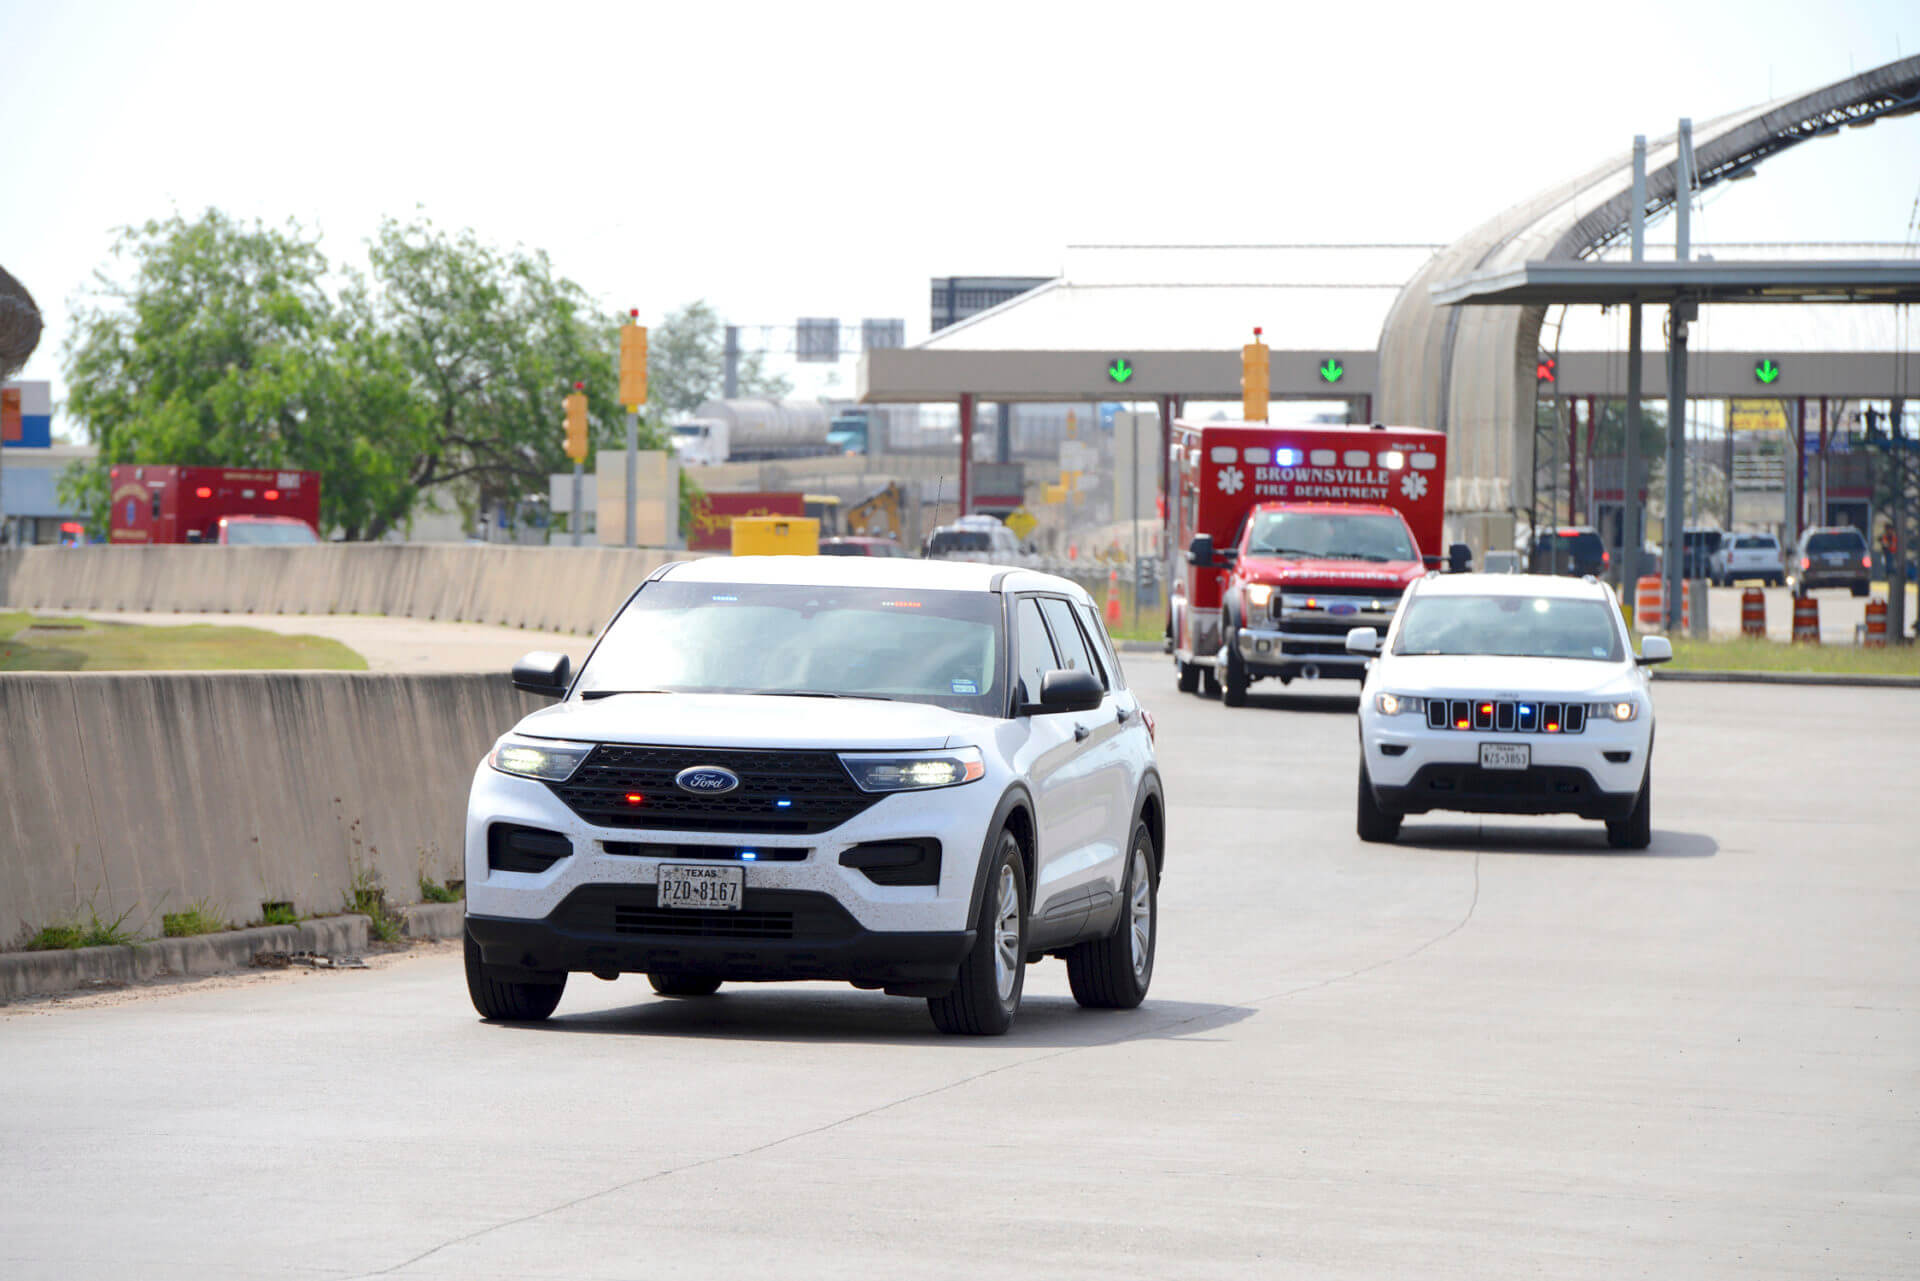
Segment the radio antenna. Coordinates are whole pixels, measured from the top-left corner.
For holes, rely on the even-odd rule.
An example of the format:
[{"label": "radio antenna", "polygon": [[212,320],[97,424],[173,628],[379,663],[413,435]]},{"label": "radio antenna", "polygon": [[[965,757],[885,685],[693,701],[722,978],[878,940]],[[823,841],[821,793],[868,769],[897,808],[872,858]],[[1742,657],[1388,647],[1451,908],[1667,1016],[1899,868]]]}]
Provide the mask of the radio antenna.
[{"label": "radio antenna", "polygon": [[[944,472],[937,479],[933,518],[938,529],[939,509],[942,499],[944,484]],[[930,558],[932,535],[930,532],[923,543],[923,559]]]}]

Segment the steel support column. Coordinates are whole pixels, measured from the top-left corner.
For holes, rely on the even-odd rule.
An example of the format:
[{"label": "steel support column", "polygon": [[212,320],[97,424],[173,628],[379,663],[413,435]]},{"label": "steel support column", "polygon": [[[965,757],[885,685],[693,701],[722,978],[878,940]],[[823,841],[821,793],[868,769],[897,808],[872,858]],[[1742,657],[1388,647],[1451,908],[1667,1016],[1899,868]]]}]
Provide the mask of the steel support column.
[{"label": "steel support column", "polygon": [[[970,513],[970,473],[973,449],[975,398],[973,393],[962,393],[959,399],[960,441],[960,455],[958,481],[958,514],[963,516]],[[939,516],[936,510],[935,519]]]}]

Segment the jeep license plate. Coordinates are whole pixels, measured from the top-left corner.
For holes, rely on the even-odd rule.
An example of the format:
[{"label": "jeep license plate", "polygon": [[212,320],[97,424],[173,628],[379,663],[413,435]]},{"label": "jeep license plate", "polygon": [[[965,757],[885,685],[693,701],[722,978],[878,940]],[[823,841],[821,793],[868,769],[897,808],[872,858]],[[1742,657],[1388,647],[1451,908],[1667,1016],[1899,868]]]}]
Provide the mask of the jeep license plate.
[{"label": "jeep license plate", "polygon": [[744,869],[736,866],[714,865],[663,865],[658,868],[658,885],[657,906],[664,908],[715,910],[737,910],[741,909],[744,890]]},{"label": "jeep license plate", "polygon": [[1530,767],[1530,744],[1510,744],[1482,743],[1480,747],[1480,764],[1483,769],[1496,770],[1523,771]]}]

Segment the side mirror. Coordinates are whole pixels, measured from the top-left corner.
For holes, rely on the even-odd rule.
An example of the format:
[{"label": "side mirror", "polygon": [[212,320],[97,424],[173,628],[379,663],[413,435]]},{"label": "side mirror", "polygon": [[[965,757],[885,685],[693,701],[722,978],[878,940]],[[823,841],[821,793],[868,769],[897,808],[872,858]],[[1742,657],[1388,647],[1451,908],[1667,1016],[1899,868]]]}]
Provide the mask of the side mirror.
[{"label": "side mirror", "polygon": [[1473,560],[1471,546],[1457,542],[1450,545],[1448,553],[1450,572],[1457,573],[1471,572]]},{"label": "side mirror", "polygon": [[1436,570],[1442,568],[1442,557],[1432,554],[1427,554],[1422,556],[1423,566],[1429,570]]},{"label": "side mirror", "polygon": [[1096,710],[1104,700],[1106,692],[1099,679],[1091,671],[1056,669],[1046,673],[1042,678],[1040,702],[1026,709],[1032,714],[1048,714]]},{"label": "side mirror", "polygon": [[1663,636],[1652,635],[1644,638],[1641,645],[1641,654],[1637,661],[1639,665],[1650,666],[1670,661],[1674,658],[1670,640]]},{"label": "side mirror", "polygon": [[204,538],[202,532],[198,530],[187,530],[185,542],[191,545],[198,545],[204,543]]},{"label": "side mirror", "polygon": [[1380,639],[1378,631],[1371,627],[1357,627],[1349,630],[1346,636],[1345,647],[1348,653],[1372,655],[1379,653]]},{"label": "side mirror", "polygon": [[542,696],[557,698],[564,697],[568,688],[571,671],[571,659],[563,653],[536,651],[524,656],[514,664],[511,673],[511,682],[516,689]]},{"label": "side mirror", "polygon": [[1188,552],[1188,562],[1196,567],[1207,568],[1214,566],[1215,556],[1212,536],[1208,534],[1199,534],[1192,539]]}]

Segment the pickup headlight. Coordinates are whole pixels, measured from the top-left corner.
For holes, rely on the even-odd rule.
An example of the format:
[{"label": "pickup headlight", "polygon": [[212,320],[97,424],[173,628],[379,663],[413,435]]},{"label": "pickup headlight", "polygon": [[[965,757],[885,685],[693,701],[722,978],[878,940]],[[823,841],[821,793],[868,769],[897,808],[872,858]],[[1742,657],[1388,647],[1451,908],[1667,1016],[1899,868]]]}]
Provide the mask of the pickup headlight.
[{"label": "pickup headlight", "polygon": [[1638,704],[1630,699],[1617,701],[1590,704],[1588,708],[1588,719],[1607,719],[1620,722],[1627,722],[1636,719],[1638,712]]},{"label": "pickup headlight", "polygon": [[980,778],[985,774],[980,750],[974,746],[929,752],[897,753],[842,753],[839,758],[858,787],[867,792],[886,792],[932,789],[963,784]]},{"label": "pickup headlight", "polygon": [[592,750],[592,745],[557,741],[506,737],[497,743],[489,759],[491,766],[504,773],[551,782],[565,782]]},{"label": "pickup headlight", "polygon": [[1418,696],[1407,696],[1383,692],[1375,694],[1374,703],[1377,711],[1384,715],[1392,716],[1402,714],[1425,714],[1425,700]]},{"label": "pickup headlight", "polygon": [[1265,584],[1249,584],[1244,587],[1245,599],[1249,608],[1263,610],[1268,607],[1273,591],[1273,586]]}]

